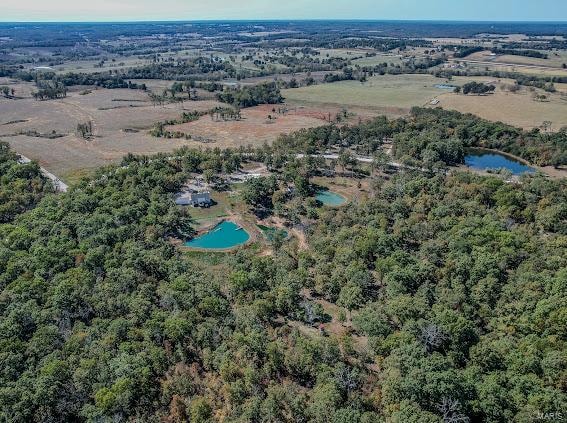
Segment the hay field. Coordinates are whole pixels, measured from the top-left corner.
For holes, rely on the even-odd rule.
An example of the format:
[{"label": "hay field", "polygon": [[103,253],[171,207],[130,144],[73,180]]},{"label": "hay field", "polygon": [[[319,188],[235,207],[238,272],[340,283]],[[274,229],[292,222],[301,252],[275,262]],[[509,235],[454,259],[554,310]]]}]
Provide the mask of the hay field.
[{"label": "hay field", "polygon": [[[370,78],[368,83],[364,84],[354,81],[347,81],[288,90],[283,91],[288,103],[324,108],[332,105],[336,107],[345,107],[358,113],[384,114],[392,116],[406,115],[413,106],[429,106],[432,99],[438,99],[440,103],[432,107],[441,107],[467,113],[472,113],[490,120],[503,122],[528,129],[541,126],[544,121],[551,121],[553,130],[557,130],[567,125],[567,96],[561,91],[564,87],[560,85],[560,92],[549,95],[540,90],[531,90],[524,88],[515,94],[505,90],[505,86],[514,84],[512,80],[486,77],[456,77],[449,81],[428,75],[404,75],[396,76],[387,75]],[[459,86],[471,81],[496,84],[497,89],[493,95],[483,96],[468,96],[453,94],[435,87],[435,85],[447,83]],[[547,101],[535,101],[533,97],[534,93],[548,95]]]},{"label": "hay field", "polygon": [[467,96],[450,93],[439,96],[439,107],[456,110],[465,113],[472,113],[489,120],[503,122],[526,129],[539,128],[545,120],[552,122],[552,130],[558,130],[567,124],[567,97],[557,94],[550,95],[548,101],[543,102],[534,100],[529,90],[522,90],[516,94],[498,90],[493,95],[483,96]]},{"label": "hay field", "polygon": [[353,60],[353,65],[366,66],[375,66],[383,64],[381,63],[396,64],[402,64],[402,58],[400,55],[390,54],[377,54],[376,56],[368,57],[364,57],[359,59]]},{"label": "hay field", "polygon": [[348,81],[284,90],[283,95],[290,104],[299,104],[313,106],[333,105],[339,107],[357,107],[367,109],[379,113],[391,115],[402,115],[408,113],[412,106],[423,106],[427,104],[436,96],[443,92],[434,86],[445,81],[429,75],[385,75],[372,77],[364,84],[357,81]]},{"label": "hay field", "polygon": [[353,48],[349,49],[345,48],[337,48],[333,49],[325,48],[319,48],[315,50],[319,51],[322,58],[328,58],[326,57],[337,58],[335,57],[346,59],[353,59],[357,57],[364,56],[368,52],[375,52],[374,49]]},{"label": "hay field", "polygon": [[[65,180],[72,178],[79,171],[117,162],[129,152],[137,154],[151,154],[159,152],[168,152],[185,145],[199,147],[203,145],[193,141],[159,139],[150,136],[148,132],[155,122],[178,117],[183,111],[198,110],[207,110],[218,105],[216,101],[185,102],[184,104],[171,104],[161,107],[150,104],[146,93],[136,90],[120,89],[114,90],[98,89],[84,96],[75,91],[70,93],[67,98],[58,100],[39,102],[29,98],[17,100],[0,99],[0,139],[8,141],[17,152],[37,161],[48,170]],[[75,134],[77,123],[93,122],[94,136],[89,140],[81,139]],[[53,138],[47,137],[54,131],[60,136]],[[40,135],[30,135],[28,131],[37,131]]]}]

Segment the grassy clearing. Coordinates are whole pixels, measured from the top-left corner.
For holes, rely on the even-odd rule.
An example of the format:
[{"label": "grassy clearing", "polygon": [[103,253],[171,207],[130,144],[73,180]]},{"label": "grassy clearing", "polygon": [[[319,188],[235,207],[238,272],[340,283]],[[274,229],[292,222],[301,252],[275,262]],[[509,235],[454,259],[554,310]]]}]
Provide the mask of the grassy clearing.
[{"label": "grassy clearing", "polygon": [[189,212],[191,216],[200,227],[204,227],[211,223],[210,222],[223,217],[227,217],[230,211],[235,207],[237,202],[239,201],[237,196],[233,195],[232,196],[226,192],[219,192],[213,191],[211,194],[212,199],[217,203],[209,208],[189,208]]},{"label": "grassy clearing", "polygon": [[359,59],[353,60],[353,65],[368,66],[375,66],[380,65],[384,63],[392,64],[400,64],[402,61],[401,57],[397,55],[387,54],[377,54],[376,56],[368,57],[364,57]]},{"label": "grassy clearing", "polygon": [[544,102],[534,100],[531,93],[527,90],[522,90],[517,93],[510,93],[498,89],[493,95],[485,96],[468,96],[449,93],[439,97],[440,102],[438,106],[448,109],[453,109],[465,113],[472,113],[489,120],[500,121],[516,126],[528,129],[540,127],[544,121],[551,121],[553,131],[567,125],[567,101],[564,95],[558,94],[549,95],[549,100]]},{"label": "grassy clearing", "polygon": [[412,106],[422,106],[429,103],[435,97],[443,92],[434,86],[444,81],[429,75],[385,75],[372,77],[364,84],[357,81],[345,81],[287,90],[283,92],[288,102],[303,104],[328,104],[348,106],[357,106],[391,114],[405,114]]},{"label": "grassy clearing", "polygon": [[365,178],[360,180],[347,177],[335,176],[337,177],[313,177],[312,182],[319,186],[324,187],[345,197],[349,201],[356,201],[368,198],[370,190],[369,179]]},{"label": "grassy clearing", "polygon": [[358,49],[327,49],[321,48],[323,49],[317,49],[320,53],[322,58],[334,58],[336,57],[346,59],[352,59],[358,57],[363,56],[370,50]]},{"label": "grassy clearing", "polygon": [[[374,77],[364,84],[354,81],[347,81],[330,84],[325,84],[283,91],[287,101],[292,103],[323,107],[327,105],[342,105],[350,108],[357,107],[377,113],[383,113],[391,115],[402,115],[407,113],[412,106],[428,105],[432,99],[436,98],[441,102],[435,106],[475,114],[490,120],[503,122],[528,129],[541,126],[544,121],[551,121],[553,130],[557,130],[567,124],[567,101],[564,93],[548,95],[548,100],[543,102],[534,100],[532,91],[523,89],[517,93],[510,93],[504,90],[503,86],[512,84],[513,80],[484,77],[454,77],[448,84],[461,85],[473,81],[497,84],[497,89],[494,95],[484,96],[470,96],[458,95],[435,88],[436,84],[448,83],[447,81],[428,75],[403,75],[395,76],[387,75]],[[543,94],[541,90],[534,91]]]},{"label": "grassy clearing", "polygon": [[484,71],[507,72],[517,73],[529,75],[548,76],[567,76],[567,71],[563,69],[557,68],[531,67],[524,65],[482,62],[482,63],[467,62],[467,69],[472,70]]}]

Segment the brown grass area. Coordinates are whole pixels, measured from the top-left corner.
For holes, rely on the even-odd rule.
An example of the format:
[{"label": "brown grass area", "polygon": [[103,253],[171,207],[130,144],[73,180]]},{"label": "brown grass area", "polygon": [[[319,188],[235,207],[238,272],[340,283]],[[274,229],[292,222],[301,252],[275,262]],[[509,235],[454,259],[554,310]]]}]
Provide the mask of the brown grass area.
[{"label": "brown grass area", "polygon": [[498,90],[493,95],[483,96],[470,96],[451,94],[445,94],[438,97],[440,101],[438,106],[448,109],[453,109],[465,113],[472,113],[488,120],[503,122],[526,129],[530,129],[541,126],[544,121],[551,121],[553,131],[567,125],[567,101],[559,94],[549,95],[549,101],[535,101],[527,90],[523,90],[517,93],[511,93]]},{"label": "brown grass area", "polygon": [[[183,111],[204,111],[223,105],[214,100],[190,101],[155,107],[143,91],[123,89],[110,90],[104,89],[93,90],[84,96],[80,87],[72,89],[66,99],[40,102],[29,97],[34,87],[30,84],[21,83],[1,78],[0,83],[16,87],[16,94],[25,98],[16,100],[0,99],[0,137],[9,142],[16,151],[38,161],[43,166],[60,177],[73,180],[84,171],[119,161],[126,153],[149,154],[172,151],[183,146],[202,148],[212,146],[223,148],[274,141],[280,133],[289,133],[302,128],[324,125],[326,114],[318,110],[298,108],[292,109],[286,116],[271,112],[273,107],[267,105],[243,110],[243,119],[239,121],[215,122],[207,116],[197,121],[174,129],[189,132],[196,140],[154,138],[149,135],[149,130],[155,122],[178,118]],[[78,138],[75,133],[77,125],[89,121],[93,122],[94,136],[89,140]],[[17,134],[27,131],[36,131],[43,134],[55,132],[65,136],[52,139]],[[213,143],[202,143],[200,139],[211,139]],[[274,120],[268,121],[269,114],[276,116]]]},{"label": "brown grass area", "polygon": [[[80,95],[78,90],[71,91],[66,99],[39,102],[29,98],[17,100],[0,99],[0,138],[9,142],[16,151],[38,161],[46,168],[64,179],[73,179],[84,170],[118,162],[125,155],[130,152],[137,154],[152,154],[160,152],[169,152],[186,145],[197,146],[197,143],[184,140],[168,140],[151,137],[148,132],[155,122],[178,117],[185,110],[207,110],[218,105],[217,101],[204,101],[179,103],[162,106],[153,106],[148,100],[148,95],[141,91],[124,89],[111,90],[99,89],[85,95]],[[77,124],[93,121],[94,137],[89,141],[76,137],[75,132]],[[23,135],[13,136],[19,132],[32,130],[45,134],[54,131],[65,136],[60,138],[52,139],[34,137]],[[18,84],[15,89],[23,89],[26,85]]]},{"label": "brown grass area", "polygon": [[[266,142],[271,143],[281,134],[287,134],[300,129],[320,126],[325,124],[326,115],[314,109],[293,108],[286,114],[273,113],[274,108],[282,107],[282,105],[263,105],[242,110],[242,119],[238,121],[230,121],[214,120],[207,115],[196,121],[168,127],[169,131],[179,131],[190,135],[194,138],[200,138],[210,140],[214,146],[223,147],[236,147],[249,144],[256,145]],[[267,119],[269,115],[276,118],[271,120]]]}]

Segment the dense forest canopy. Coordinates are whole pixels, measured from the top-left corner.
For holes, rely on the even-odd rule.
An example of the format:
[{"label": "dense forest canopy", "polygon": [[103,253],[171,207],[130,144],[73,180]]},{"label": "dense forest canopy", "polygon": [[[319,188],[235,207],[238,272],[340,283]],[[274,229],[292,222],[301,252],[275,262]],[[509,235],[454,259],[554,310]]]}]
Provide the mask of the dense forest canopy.
[{"label": "dense forest canopy", "polygon": [[53,191],[53,187],[41,173],[38,164],[34,162],[25,163],[21,161],[18,155],[11,151],[8,144],[4,142],[0,142],[0,223],[6,223],[10,222],[18,215],[34,207],[44,195]]},{"label": "dense forest canopy", "polygon": [[[174,205],[173,195],[191,172],[219,172],[239,163],[238,152],[214,150],[201,152],[184,149],[172,157],[126,157],[121,166],[106,167],[65,194],[45,196],[32,211],[23,206],[0,229],[0,415],[2,420],[18,422],[72,421],[261,422],[400,422],[483,421],[490,422],[531,421],[536,413],[550,413],[567,407],[566,304],[567,184],[530,175],[517,184],[465,172],[448,175],[406,171],[373,183],[371,198],[337,210],[322,211],[308,230],[309,250],[299,250],[296,243],[286,243],[271,256],[257,257],[252,249],[199,260],[176,249],[168,238],[190,236],[193,228],[188,213]],[[346,309],[351,336],[311,336],[298,328],[328,320],[315,298]],[[358,133],[358,143],[368,145],[377,134],[390,135],[401,125],[423,126],[439,112],[430,111],[413,122],[380,120],[347,129]],[[37,165],[29,165],[28,172],[5,172],[1,183],[21,186],[21,195],[39,196]],[[3,145],[2,168],[17,166],[14,155]],[[463,123],[463,116],[448,115],[442,124],[451,132],[453,120]],[[263,187],[272,195],[278,184]],[[320,130],[336,133],[336,126]]]},{"label": "dense forest canopy", "polygon": [[[567,126],[547,112],[528,112],[530,130],[436,107],[409,107],[403,91],[416,83],[411,104],[444,104],[444,98],[485,103],[505,95],[510,106],[534,100],[534,106],[562,107],[567,23],[322,21],[0,24],[0,92],[5,110],[18,115],[2,120],[2,134],[19,148],[53,148],[50,161],[77,160],[77,169],[65,175],[73,179],[94,163],[106,163],[120,151],[167,151],[174,145],[201,145],[151,156],[126,155],[120,163],[98,169],[58,194],[40,164],[19,156],[0,140],[0,422],[281,423],[524,423],[566,416],[567,403],[567,180],[545,176],[562,173],[557,168],[511,177],[504,171],[468,172],[463,165],[470,149],[487,148],[512,155],[534,166],[567,166]],[[210,231],[225,217],[241,230],[254,229],[246,246],[222,253],[182,247],[183,242]],[[203,210],[177,206],[179,191],[206,189],[213,199]],[[395,91],[386,104],[342,106],[344,96],[361,90],[374,99]],[[336,91],[337,104],[311,93],[312,88]],[[238,141],[234,149],[203,148],[221,140]],[[343,206],[323,206],[324,196],[338,196]],[[49,133],[34,125],[54,124],[57,115],[62,120]],[[404,117],[374,116],[386,107]],[[292,100],[305,87],[306,99]],[[314,126],[278,136],[281,131]]]},{"label": "dense forest canopy", "polygon": [[414,108],[408,118],[388,119],[384,115],[356,125],[341,125],[333,124],[316,128],[302,130],[292,134],[282,136],[274,145],[274,150],[280,153],[292,151],[312,153],[321,152],[331,147],[351,148],[360,153],[370,155],[379,150],[385,140],[392,140],[394,157],[401,159],[416,160],[427,165],[463,163],[466,148],[473,147],[491,148],[513,154],[535,164],[560,166],[567,164],[567,127],[556,133],[544,133],[538,129],[526,131],[498,122],[491,122],[472,115],[440,109],[422,108]]},{"label": "dense forest canopy", "polygon": [[235,88],[227,88],[216,96],[221,101],[232,105],[239,108],[252,107],[261,104],[276,104],[284,102],[279,88],[276,83],[266,83],[249,87]]}]

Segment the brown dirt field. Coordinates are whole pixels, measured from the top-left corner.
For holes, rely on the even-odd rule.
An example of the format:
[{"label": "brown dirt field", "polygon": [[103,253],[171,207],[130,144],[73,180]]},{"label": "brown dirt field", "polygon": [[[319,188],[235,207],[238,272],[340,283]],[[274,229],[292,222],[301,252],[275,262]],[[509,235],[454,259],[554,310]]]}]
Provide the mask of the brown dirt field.
[{"label": "brown dirt field", "polygon": [[[179,131],[190,135],[195,138],[204,138],[214,142],[213,146],[224,147],[233,147],[252,144],[260,144],[264,142],[272,142],[282,133],[287,134],[300,129],[321,126],[325,124],[325,114],[313,109],[292,108],[287,114],[283,115],[272,112],[273,108],[283,107],[281,105],[263,105],[242,110],[243,119],[239,121],[213,121],[209,116],[205,116],[197,121],[168,127],[169,131]],[[276,116],[276,120],[268,121],[268,115]]]}]

